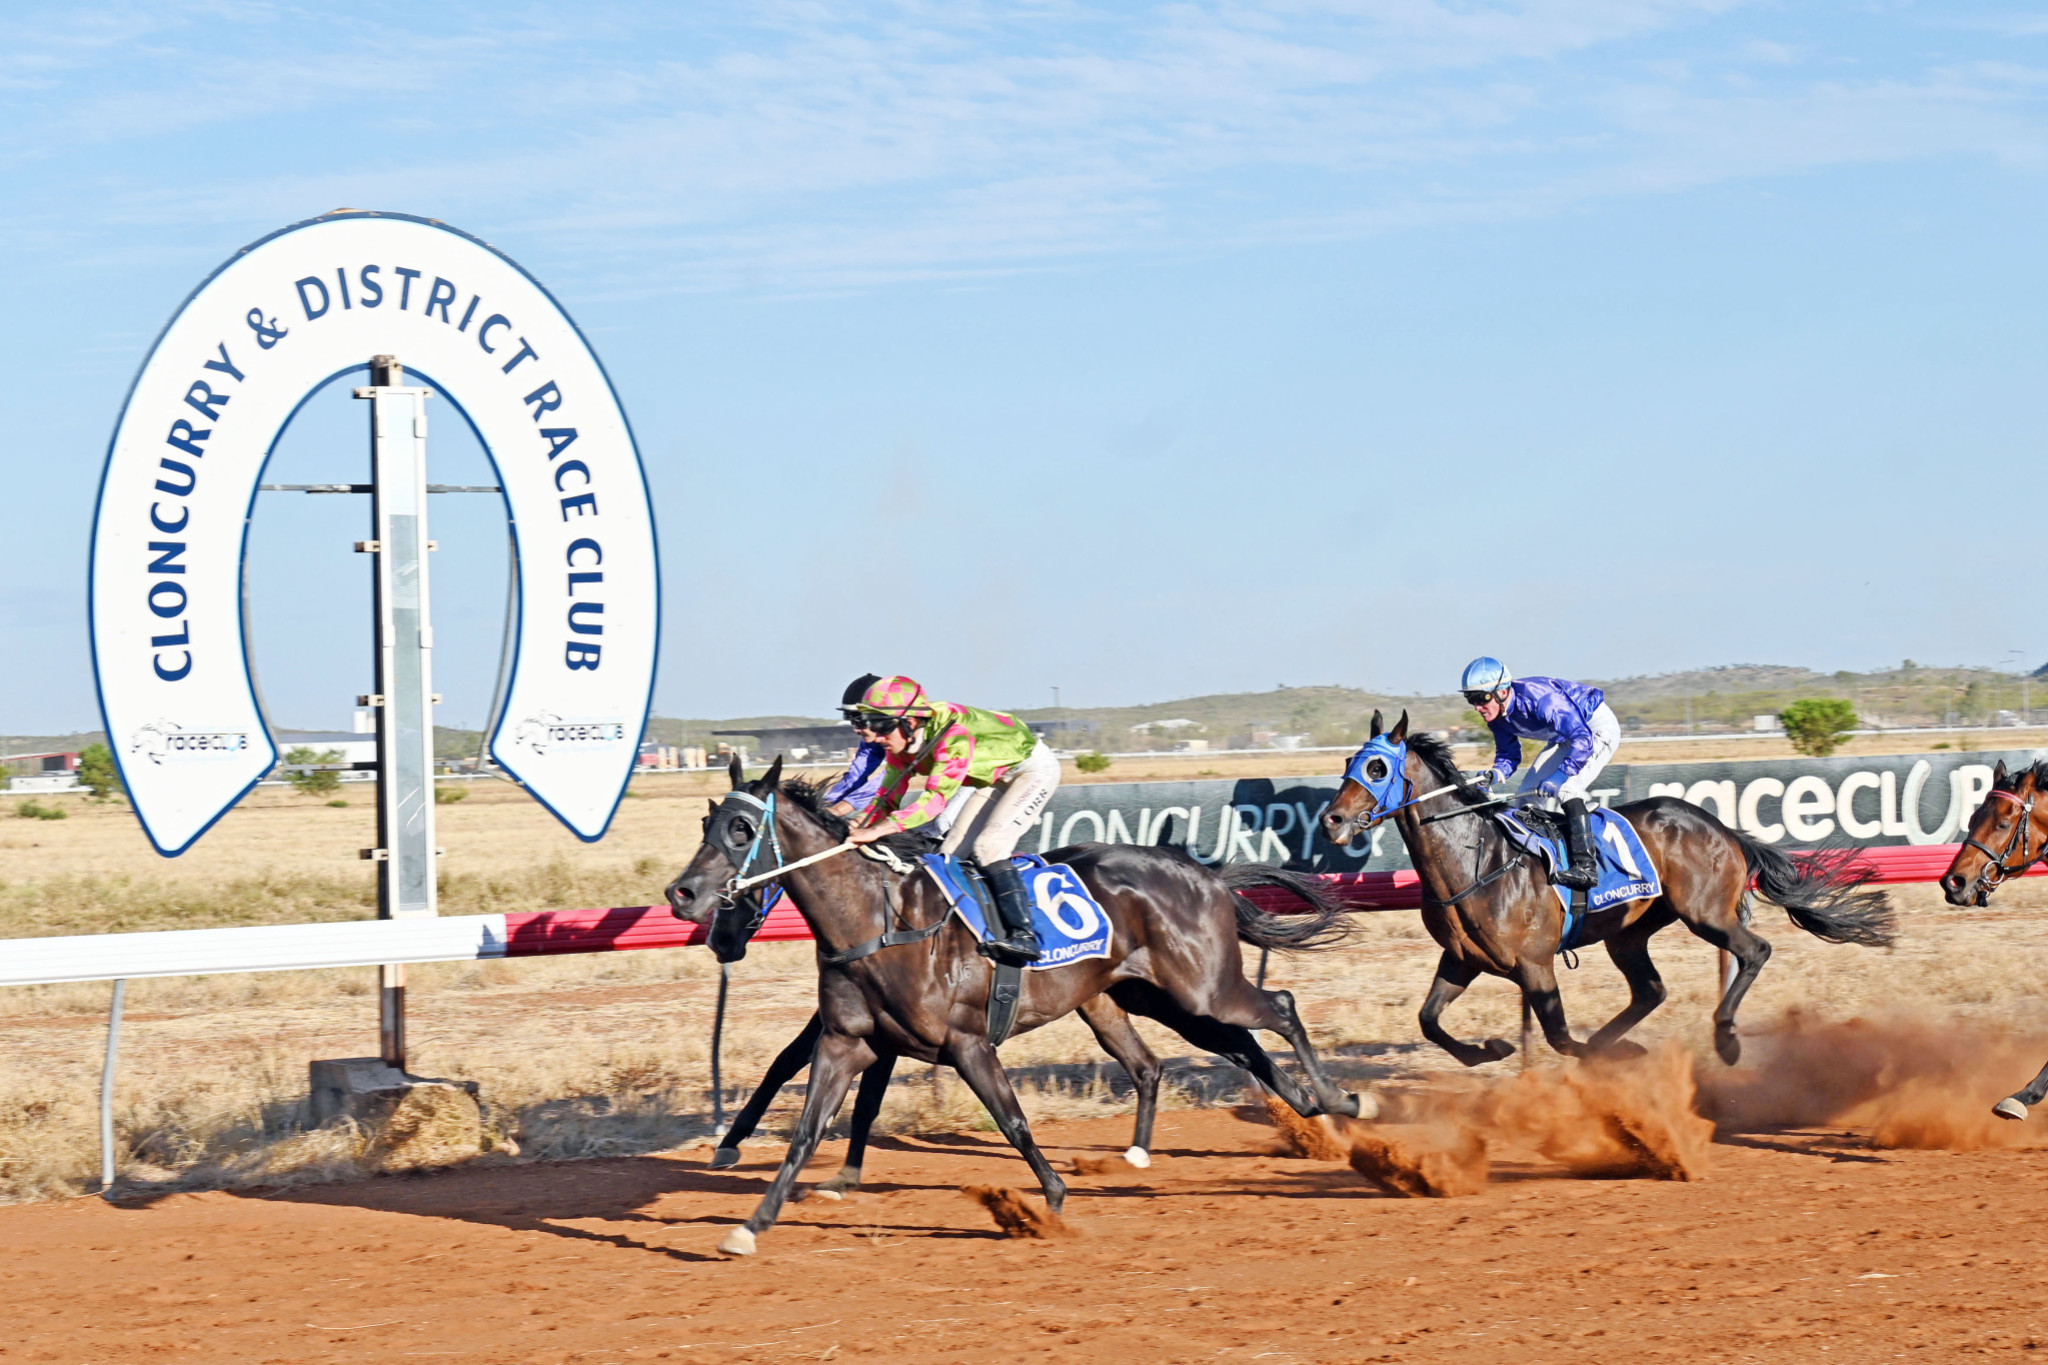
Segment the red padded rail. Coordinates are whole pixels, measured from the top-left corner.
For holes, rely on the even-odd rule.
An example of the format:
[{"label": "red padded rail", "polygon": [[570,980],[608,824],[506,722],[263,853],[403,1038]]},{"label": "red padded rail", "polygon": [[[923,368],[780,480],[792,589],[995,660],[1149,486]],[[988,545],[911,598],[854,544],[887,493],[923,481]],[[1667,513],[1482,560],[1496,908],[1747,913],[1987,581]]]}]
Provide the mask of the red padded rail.
[{"label": "red padded rail", "polygon": [[[507,914],[507,956],[567,954],[697,945],[706,941],[704,929],[675,919],[666,905]],[[1361,911],[1415,910],[1422,903],[1418,874],[1405,871],[1326,874],[1319,879],[1340,899]],[[1887,846],[1863,850],[1860,856],[1876,869],[1879,884],[1933,882],[1946,872],[1960,844],[1921,846]],[[755,942],[808,941],[812,936],[802,917],[785,900],[771,912]],[[1269,912],[1284,913],[1300,906],[1296,898],[1273,888],[1253,888],[1246,898]],[[2048,866],[2035,866],[2026,875],[2048,874]]]}]

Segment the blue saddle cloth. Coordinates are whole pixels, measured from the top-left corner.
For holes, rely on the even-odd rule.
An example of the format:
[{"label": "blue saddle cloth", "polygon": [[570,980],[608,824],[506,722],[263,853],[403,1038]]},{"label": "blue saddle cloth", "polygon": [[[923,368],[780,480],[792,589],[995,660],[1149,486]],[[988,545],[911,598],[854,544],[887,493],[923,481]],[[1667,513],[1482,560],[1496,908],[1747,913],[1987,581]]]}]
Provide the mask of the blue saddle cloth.
[{"label": "blue saddle cloth", "polygon": [[[1112,932],[1106,915],[1074,870],[1065,864],[1051,864],[1034,855],[1013,855],[1011,863],[1018,868],[1031,902],[1034,929],[1044,956],[1029,969],[1043,970],[1109,955]],[[969,877],[952,857],[937,853],[921,854],[922,863],[963,923],[982,941],[986,941],[993,908],[982,901],[986,893],[978,880]]]},{"label": "blue saddle cloth", "polygon": [[[1633,900],[1653,898],[1661,894],[1661,877],[1634,827],[1621,815],[1601,807],[1589,811],[1591,832],[1599,858],[1599,881],[1586,895],[1587,914]],[[1503,813],[1500,819],[1520,846],[1544,858],[1552,872],[1569,864],[1563,840],[1538,833],[1512,812]],[[1552,885],[1564,908],[1566,927],[1561,948],[1575,948],[1584,918],[1576,914],[1571,888]]]}]

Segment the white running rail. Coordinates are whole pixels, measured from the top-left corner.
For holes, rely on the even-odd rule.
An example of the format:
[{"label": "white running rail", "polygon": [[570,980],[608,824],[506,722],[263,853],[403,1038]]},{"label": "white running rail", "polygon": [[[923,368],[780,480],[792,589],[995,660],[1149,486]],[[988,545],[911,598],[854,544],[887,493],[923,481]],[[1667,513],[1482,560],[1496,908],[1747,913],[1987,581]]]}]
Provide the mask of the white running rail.
[{"label": "white running rail", "polygon": [[379,920],[71,936],[7,940],[0,958],[0,986],[20,986],[96,980],[366,966],[503,957],[506,953],[506,920],[503,914],[408,920]]}]

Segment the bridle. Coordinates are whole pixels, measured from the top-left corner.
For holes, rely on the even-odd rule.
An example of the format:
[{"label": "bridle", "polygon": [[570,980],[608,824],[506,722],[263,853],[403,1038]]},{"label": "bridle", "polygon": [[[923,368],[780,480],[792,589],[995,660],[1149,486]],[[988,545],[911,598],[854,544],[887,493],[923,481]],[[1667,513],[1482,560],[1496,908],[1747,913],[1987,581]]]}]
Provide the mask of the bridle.
[{"label": "bridle", "polygon": [[[2032,811],[2037,792],[2030,792],[2023,801],[2016,793],[1994,788],[1986,796],[2004,799],[2019,807],[2019,817],[2002,853],[1996,852],[1973,836],[1962,840],[1962,847],[1977,849],[1986,859],[1970,886],[1979,905],[1983,904],[1989,893],[2008,878],[2023,875],[2028,868],[2048,854],[2048,839],[2040,850],[2028,853],[2027,843],[2032,827]],[[2016,851],[2025,856],[2016,866],[2009,862]]]},{"label": "bridle", "polygon": [[[705,838],[722,849],[734,866],[733,874],[717,889],[720,903],[713,916],[737,905],[741,896],[736,885],[749,875],[762,852],[764,840],[773,859],[769,872],[781,869],[785,864],[776,823],[777,792],[771,791],[765,801],[745,791],[735,789],[719,804],[711,819]],[[743,941],[750,939],[762,927],[768,913],[769,896],[758,892],[754,896],[751,920],[744,926]],[[745,807],[751,807],[758,817],[756,829],[742,854],[732,826],[746,814]]]},{"label": "bridle", "polygon": [[[784,857],[776,821],[777,792],[771,791],[765,801],[745,791],[733,790],[713,813],[705,838],[720,848],[735,866],[731,876],[718,888],[720,903],[711,916],[714,925],[719,915],[737,906],[742,894],[754,896],[751,917],[740,929],[740,942],[749,942],[766,921],[770,898],[759,890],[759,877],[772,876],[786,867],[796,870],[820,855],[791,864]],[[827,952],[821,943],[817,957],[822,966],[842,966],[889,947],[928,940],[944,929],[951,915],[943,915],[929,927],[903,930],[888,929],[892,910],[884,908],[884,933],[838,952]],[[745,809],[729,807],[736,801],[758,813],[759,823],[743,854],[731,825],[745,816]],[[859,850],[899,875],[910,875],[916,868],[884,848],[871,845]],[[765,844],[772,860],[757,871],[752,870]],[[740,892],[739,883],[752,878],[757,884]],[[895,898],[883,897],[886,908]]]},{"label": "bridle", "polygon": [[[1375,736],[1351,759],[1344,776],[1374,799],[1376,807],[1365,821],[1352,816],[1359,834],[1376,828],[1391,816],[1444,794],[1469,790],[1467,784],[1461,781],[1418,794],[1406,772],[1407,742]],[[1425,892],[1425,903],[1443,906],[1455,905],[1502,878],[1522,864],[1527,855],[1514,856],[1512,851],[1494,871],[1481,875],[1478,867],[1484,860],[1487,847],[1483,841],[1476,849],[1472,884],[1448,898],[1438,898]],[[1497,797],[1434,815],[1415,817],[1424,825],[1475,814],[1497,825],[1497,820],[1490,808],[1507,804],[1504,798]],[[1385,763],[1378,776],[1373,775],[1374,761]]]}]

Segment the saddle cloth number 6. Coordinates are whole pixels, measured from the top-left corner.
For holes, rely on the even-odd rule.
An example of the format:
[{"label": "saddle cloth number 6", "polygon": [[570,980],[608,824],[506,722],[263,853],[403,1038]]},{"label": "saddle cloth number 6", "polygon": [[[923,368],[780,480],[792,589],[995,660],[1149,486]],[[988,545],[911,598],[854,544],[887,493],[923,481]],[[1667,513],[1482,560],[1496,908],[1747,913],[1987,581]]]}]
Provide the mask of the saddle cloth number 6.
[{"label": "saddle cloth number 6", "polygon": [[1057,926],[1074,940],[1085,940],[1095,935],[1101,927],[1101,920],[1095,906],[1065,887],[1065,871],[1042,869],[1034,876],[1033,895],[1038,908]]}]

